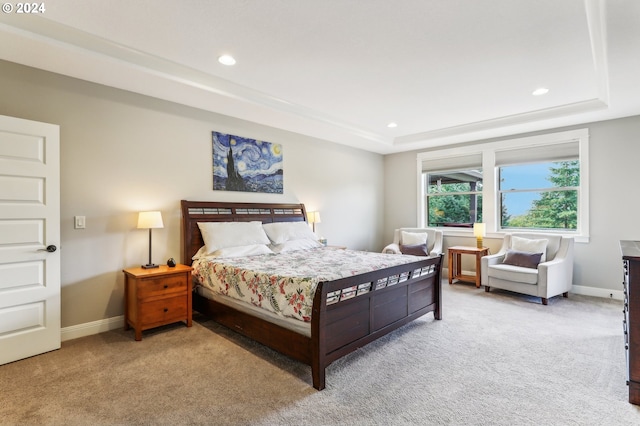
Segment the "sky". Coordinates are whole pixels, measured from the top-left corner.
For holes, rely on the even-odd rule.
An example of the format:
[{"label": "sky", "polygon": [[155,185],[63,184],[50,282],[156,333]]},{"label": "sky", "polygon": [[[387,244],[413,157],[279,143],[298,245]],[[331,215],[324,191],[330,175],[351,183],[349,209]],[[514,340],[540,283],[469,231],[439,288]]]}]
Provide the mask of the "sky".
[{"label": "sky", "polygon": [[[500,176],[501,182],[500,189],[526,189],[547,188],[552,185],[546,178],[549,174],[549,168],[552,163],[538,163],[513,166],[503,166],[501,169],[502,172]],[[539,193],[515,193],[511,194],[507,194],[508,204],[508,213],[513,216],[525,214],[530,207],[533,200],[539,197]]]},{"label": "sky", "polygon": [[501,167],[501,189],[524,189],[547,188],[552,185],[546,178],[549,174],[549,168],[553,163],[538,163],[536,164],[529,164],[513,166],[505,166]]}]

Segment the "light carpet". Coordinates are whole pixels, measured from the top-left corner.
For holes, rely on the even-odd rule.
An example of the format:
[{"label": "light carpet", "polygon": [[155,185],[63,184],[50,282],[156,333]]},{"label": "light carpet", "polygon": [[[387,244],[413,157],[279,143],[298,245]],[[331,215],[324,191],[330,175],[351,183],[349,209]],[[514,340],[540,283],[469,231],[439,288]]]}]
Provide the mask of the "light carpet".
[{"label": "light carpet", "polygon": [[332,364],[327,371],[327,388],[319,392],[311,387],[311,369],[197,315],[191,329],[178,324],[144,332],[142,342],[133,341],[133,331],[118,330],[64,342],[62,349],[0,367],[0,425],[63,424],[67,425],[138,424],[293,425],[640,425],[640,407],[628,403],[622,330],[622,302],[572,295],[567,299],[553,297],[545,307],[537,299],[500,291],[487,292],[467,284],[444,285],[443,321],[434,321],[432,313]]}]

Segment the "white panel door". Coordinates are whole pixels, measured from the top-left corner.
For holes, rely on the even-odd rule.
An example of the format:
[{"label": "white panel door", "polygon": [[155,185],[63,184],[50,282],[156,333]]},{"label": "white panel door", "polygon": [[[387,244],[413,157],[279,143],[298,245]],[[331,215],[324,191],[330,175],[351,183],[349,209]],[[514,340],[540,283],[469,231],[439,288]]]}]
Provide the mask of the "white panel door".
[{"label": "white panel door", "polygon": [[60,348],[60,252],[57,248],[60,238],[60,191],[59,126],[4,116],[0,116],[0,365]]}]

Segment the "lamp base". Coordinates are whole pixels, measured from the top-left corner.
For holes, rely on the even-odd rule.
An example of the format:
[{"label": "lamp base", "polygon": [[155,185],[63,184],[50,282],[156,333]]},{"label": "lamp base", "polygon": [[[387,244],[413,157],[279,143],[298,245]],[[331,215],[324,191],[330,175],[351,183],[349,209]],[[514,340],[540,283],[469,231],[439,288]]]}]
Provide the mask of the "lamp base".
[{"label": "lamp base", "polygon": [[478,249],[482,249],[483,247],[483,239],[481,238],[477,238],[477,247]]},{"label": "lamp base", "polygon": [[142,265],[140,266],[144,269],[150,269],[157,268],[160,266],[156,264],[145,264],[147,265]]}]

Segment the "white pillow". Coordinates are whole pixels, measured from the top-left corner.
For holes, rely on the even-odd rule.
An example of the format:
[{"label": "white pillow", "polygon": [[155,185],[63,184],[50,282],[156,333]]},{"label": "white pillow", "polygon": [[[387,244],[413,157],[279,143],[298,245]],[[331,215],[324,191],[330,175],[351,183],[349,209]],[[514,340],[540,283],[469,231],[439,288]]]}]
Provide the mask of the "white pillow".
[{"label": "white pillow", "polygon": [[412,246],[426,244],[428,236],[428,233],[409,232],[405,231],[401,231],[401,239],[400,244],[407,246]]},{"label": "white pillow", "polygon": [[542,253],[542,256],[540,262],[546,262],[546,251],[548,240],[544,239],[531,239],[512,236],[511,239],[511,247],[513,250],[532,253]]},{"label": "white pillow", "polygon": [[276,222],[274,223],[269,223],[263,224],[263,227],[272,244],[281,244],[287,241],[305,239],[317,240],[317,237],[306,222]]},{"label": "white pillow", "polygon": [[273,254],[273,252],[267,245],[261,244],[252,245],[233,247],[229,247],[220,249],[212,253],[210,257],[221,258],[239,257],[250,256],[268,254]]},{"label": "white pillow", "polygon": [[229,247],[234,247],[258,244],[269,244],[270,242],[262,227],[262,223],[258,221],[253,222],[208,222],[198,223],[206,248],[207,253],[212,253],[217,250]]},{"label": "white pillow", "polygon": [[278,244],[273,244],[269,247],[276,253],[281,253],[309,249],[318,248],[324,246],[319,241],[310,239],[298,239],[288,241]]},{"label": "white pillow", "polygon": [[192,260],[196,260],[206,256],[207,255],[206,246],[202,246],[192,258]]},{"label": "white pillow", "polygon": [[196,260],[202,258],[221,258],[240,257],[257,255],[268,254],[273,254],[273,251],[267,246],[263,244],[256,244],[244,246],[230,247],[219,249],[212,253],[207,253],[205,246],[201,247],[194,257],[191,259]]}]

